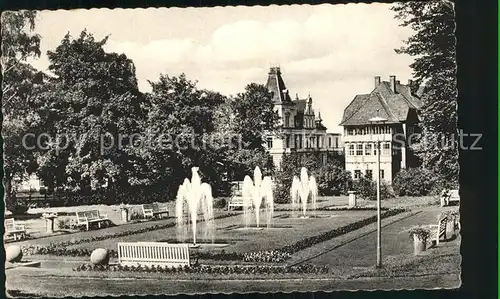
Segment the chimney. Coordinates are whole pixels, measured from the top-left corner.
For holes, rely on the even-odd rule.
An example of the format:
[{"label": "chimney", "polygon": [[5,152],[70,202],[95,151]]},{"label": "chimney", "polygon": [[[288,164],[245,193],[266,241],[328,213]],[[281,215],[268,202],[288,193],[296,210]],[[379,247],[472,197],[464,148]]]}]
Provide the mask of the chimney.
[{"label": "chimney", "polygon": [[375,76],[374,78],[375,88],[380,85],[381,81],[381,77],[379,76]]},{"label": "chimney", "polygon": [[396,92],[396,76],[392,75],[390,77],[390,85],[391,89],[395,94]]}]

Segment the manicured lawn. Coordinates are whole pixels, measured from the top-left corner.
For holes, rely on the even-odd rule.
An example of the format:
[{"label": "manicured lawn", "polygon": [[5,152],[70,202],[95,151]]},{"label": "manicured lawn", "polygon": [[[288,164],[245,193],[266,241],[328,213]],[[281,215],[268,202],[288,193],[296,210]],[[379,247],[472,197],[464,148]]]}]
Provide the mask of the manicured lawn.
[{"label": "manicured lawn", "polygon": [[[401,261],[401,256],[411,256],[413,252],[413,243],[409,241],[408,230],[415,225],[437,224],[437,215],[444,209],[440,208],[433,208],[424,210],[416,215],[390,225],[382,228],[382,253],[383,261]],[[369,267],[374,265],[376,258],[376,231],[365,236],[309,261],[309,263],[320,265],[328,264],[333,267]],[[460,249],[455,239],[453,248]],[[440,244],[440,247],[446,246],[446,242]],[[431,248],[429,252],[434,251]]]},{"label": "manicured lawn", "polygon": [[[276,228],[258,230],[242,228],[243,220],[242,215],[220,219],[216,219],[216,243],[229,243],[227,247],[212,250],[224,250],[227,252],[248,252],[262,250],[271,250],[279,248],[298,241],[306,237],[313,236],[333,229],[374,215],[374,211],[339,211],[331,212],[321,211],[316,214],[326,218],[309,218],[305,219],[295,218],[282,218],[290,215],[290,212],[277,212],[273,220],[273,224]],[[176,228],[173,227],[124,237],[110,239],[101,241],[70,246],[70,248],[89,248],[87,249],[99,248],[116,249],[117,243],[122,242],[168,241],[171,242],[176,239]],[[200,238],[198,243],[211,242],[211,240],[204,240]],[[202,222],[197,227],[202,228]]]}]

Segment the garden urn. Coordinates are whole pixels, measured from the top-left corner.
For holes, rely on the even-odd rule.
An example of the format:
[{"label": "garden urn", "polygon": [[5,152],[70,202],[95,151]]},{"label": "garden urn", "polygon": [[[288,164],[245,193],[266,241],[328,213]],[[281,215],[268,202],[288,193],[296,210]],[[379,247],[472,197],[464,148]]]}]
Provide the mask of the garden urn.
[{"label": "garden urn", "polygon": [[41,216],[45,219],[46,225],[46,232],[50,234],[54,233],[55,221],[56,218],[57,220],[57,213],[45,213]]},{"label": "garden urn", "polygon": [[129,210],[127,206],[123,205],[120,206],[121,215],[121,219],[122,223],[128,223],[129,217]]},{"label": "garden urn", "polygon": [[357,204],[356,199],[356,192],[354,191],[348,191],[349,197],[349,206],[350,208],[355,207],[356,207]]},{"label": "garden urn", "polygon": [[422,238],[422,237],[417,234],[413,234],[414,251],[414,255],[417,255],[425,251],[426,249],[426,243]]}]

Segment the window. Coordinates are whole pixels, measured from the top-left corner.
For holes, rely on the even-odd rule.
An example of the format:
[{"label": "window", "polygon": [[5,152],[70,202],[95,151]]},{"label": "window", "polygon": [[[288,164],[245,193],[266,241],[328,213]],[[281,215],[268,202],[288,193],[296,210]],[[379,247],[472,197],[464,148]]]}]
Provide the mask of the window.
[{"label": "window", "polygon": [[349,155],[351,156],[355,155],[355,145],[353,144],[349,144],[348,147],[349,151],[348,152]]},{"label": "window", "polygon": [[391,153],[390,147],[390,143],[386,142],[383,144],[383,148],[382,153],[384,155],[390,155]]},{"label": "window", "polygon": [[366,172],[366,178],[370,179],[371,181],[372,177],[373,171],[369,169],[367,169]]},{"label": "window", "polygon": [[298,135],[298,147],[300,150],[303,146],[302,137],[302,135]]},{"label": "window", "polygon": [[355,170],[354,173],[354,179],[360,179],[361,177],[361,170]]},{"label": "window", "polygon": [[286,148],[290,148],[290,135],[286,135],[285,142],[285,146]]},{"label": "window", "polygon": [[357,144],[356,149],[356,155],[363,155],[363,144],[359,143],[361,144]]},{"label": "window", "polygon": [[317,148],[320,148],[320,142],[321,136],[317,136],[316,142],[317,144]]},{"label": "window", "polygon": [[289,127],[290,125],[290,115],[287,111],[287,113],[285,113],[285,116],[284,127]]},{"label": "window", "polygon": [[340,139],[336,138],[335,139],[335,148],[338,148],[338,140]]},{"label": "window", "polygon": [[299,148],[298,135],[294,135],[294,146],[295,148]]},{"label": "window", "polygon": [[333,146],[332,145],[332,140],[330,136],[329,138],[329,147]]},{"label": "window", "polygon": [[271,138],[267,138],[267,146],[268,148],[272,148],[273,146],[273,139]]},{"label": "window", "polygon": [[371,155],[372,153],[372,145],[371,143],[367,143],[366,145],[365,143],[365,155]]},{"label": "window", "polygon": [[383,179],[384,179],[384,170],[380,170],[380,178]]}]

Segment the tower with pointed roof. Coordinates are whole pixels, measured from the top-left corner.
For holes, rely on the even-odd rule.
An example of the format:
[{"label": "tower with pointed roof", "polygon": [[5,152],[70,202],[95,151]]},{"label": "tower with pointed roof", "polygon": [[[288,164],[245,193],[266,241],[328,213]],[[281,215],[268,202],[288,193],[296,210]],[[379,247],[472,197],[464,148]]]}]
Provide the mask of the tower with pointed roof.
[{"label": "tower with pointed roof", "polygon": [[275,110],[280,117],[281,131],[279,135],[267,137],[267,147],[274,161],[275,165],[279,167],[283,154],[294,152],[302,153],[315,152],[322,152],[323,156],[323,162],[326,163],[327,153],[333,151],[342,151],[343,147],[341,145],[340,134],[334,133],[327,133],[327,129],[322,122],[323,121],[319,113],[317,115],[313,107],[313,100],[310,94],[304,99],[300,99],[296,92],[294,100],[290,95],[290,92],[286,86],[282,76],[281,70],[279,66],[274,66],[269,69],[266,85],[271,94]]},{"label": "tower with pointed roof", "polygon": [[[376,180],[376,149],[375,144],[378,139],[381,143],[381,164],[380,178],[390,185],[394,176],[400,169],[418,166],[418,160],[409,147],[413,135],[418,129],[418,112],[422,106],[422,102],[416,94],[412,92],[413,83],[410,79],[407,86],[398,81],[395,76],[390,76],[389,81],[381,81],[380,76],[375,76],[374,81],[374,88],[369,94],[358,94],[345,109],[340,125],[344,127],[343,142],[344,140],[346,170],[350,171],[355,180],[364,175]],[[382,119],[383,122],[373,123],[374,118]]]}]

